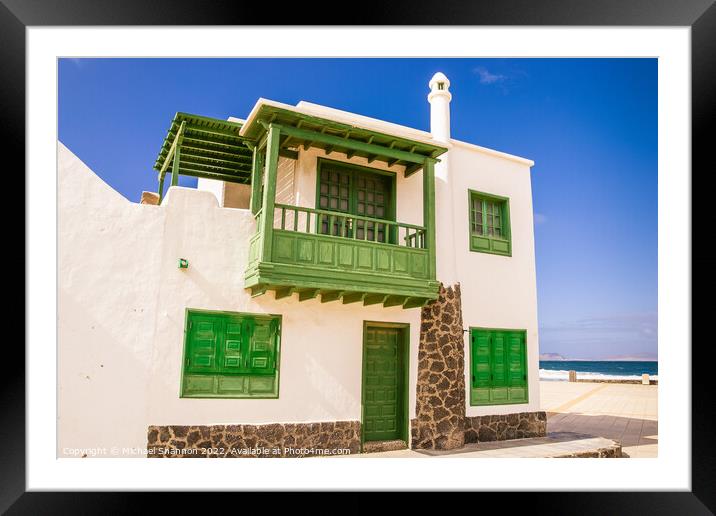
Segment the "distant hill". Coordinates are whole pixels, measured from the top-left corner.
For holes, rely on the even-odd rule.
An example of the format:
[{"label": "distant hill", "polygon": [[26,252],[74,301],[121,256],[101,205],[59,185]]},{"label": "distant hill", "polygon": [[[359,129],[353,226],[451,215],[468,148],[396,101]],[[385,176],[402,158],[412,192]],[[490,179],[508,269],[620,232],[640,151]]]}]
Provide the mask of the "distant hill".
[{"label": "distant hill", "polygon": [[652,353],[637,353],[630,355],[624,355],[610,356],[602,360],[613,361],[657,361],[657,356]]},{"label": "distant hill", "polygon": [[563,356],[557,353],[543,353],[539,355],[539,360],[550,361],[550,360],[555,361],[567,360],[563,357]]}]

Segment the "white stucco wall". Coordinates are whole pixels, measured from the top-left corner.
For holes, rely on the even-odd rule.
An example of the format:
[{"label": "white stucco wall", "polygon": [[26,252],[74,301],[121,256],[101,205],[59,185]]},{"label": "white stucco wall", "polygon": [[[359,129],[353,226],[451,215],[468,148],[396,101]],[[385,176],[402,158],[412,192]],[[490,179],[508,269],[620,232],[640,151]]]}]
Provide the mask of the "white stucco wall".
[{"label": "white stucco wall", "polygon": [[[474,407],[469,405],[470,362],[469,334],[465,332],[465,370],[467,415],[501,414],[539,410],[539,355],[535,258],[530,165],[523,160],[515,160],[492,153],[487,153],[479,148],[455,141],[449,152],[454,224],[454,258],[457,280],[461,285],[464,328],[479,327],[502,329],[522,329],[527,331],[528,404]],[[469,224],[468,189],[509,198],[510,224],[512,239],[512,257],[469,251]]]},{"label": "white stucco wall", "polygon": [[[105,184],[61,143],[58,147],[59,201],[59,350],[58,455],[66,447],[145,447],[147,425],[294,422],[360,420],[363,320],[410,323],[409,416],[415,417],[415,387],[420,310],[322,302],[318,299],[298,303],[297,297],[275,301],[272,292],[252,299],[243,287],[249,238],[256,231],[249,210],[220,208],[222,186],[200,179],[200,189],[170,187],[161,206],[132,204]],[[452,229],[450,246],[438,246],[438,263],[451,263],[453,277],[461,283],[464,327],[527,329],[529,404],[480,407],[469,406],[470,347],[465,336],[465,364],[467,416],[539,410],[537,310],[530,166],[525,160],[516,160],[453,140],[446,162],[449,190],[438,207],[437,219],[453,221],[438,227]],[[179,397],[185,308],[279,314],[283,315],[279,399],[183,399]],[[511,258],[469,251],[468,188],[509,197],[513,253]],[[302,150],[298,162],[282,162],[280,202],[315,207],[317,159],[326,155],[321,149]],[[400,166],[387,167],[382,162],[353,158],[349,162],[396,172],[398,222],[422,224],[422,171],[405,180]],[[189,269],[177,269],[178,258],[188,259]],[[347,162],[345,155],[333,152],[328,159]]]},{"label": "white stucco wall", "polygon": [[[271,293],[252,299],[242,287],[249,237],[254,231],[254,222],[248,210],[220,208],[213,192],[179,187],[170,187],[161,207],[130,203],[106,185],[61,143],[58,150],[60,267],[59,271],[60,305],[58,341],[60,395],[58,427],[58,455],[66,447],[145,447],[146,429],[149,424],[213,424],[360,420],[363,320],[410,323],[409,415],[414,418],[417,347],[419,340],[419,310],[321,302],[317,299],[299,303],[296,297],[275,301]],[[185,308],[193,308],[283,314],[279,399],[179,399]],[[189,269],[177,268],[178,258],[188,259]]]}]

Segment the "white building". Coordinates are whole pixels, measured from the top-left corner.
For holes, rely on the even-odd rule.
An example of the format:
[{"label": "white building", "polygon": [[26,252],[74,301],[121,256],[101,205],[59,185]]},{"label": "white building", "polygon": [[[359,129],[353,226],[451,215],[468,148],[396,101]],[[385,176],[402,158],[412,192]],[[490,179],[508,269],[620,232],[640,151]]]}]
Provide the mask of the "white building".
[{"label": "white building", "polygon": [[[537,310],[530,161],[450,138],[450,82],[439,72],[429,83],[431,133],[305,102],[292,106],[260,98],[246,119],[217,120],[177,112],[155,166],[161,179],[159,195],[145,193],[141,204],[129,202],[105,184],[63,145],[59,144],[59,456],[69,455],[75,448],[120,448],[122,456],[199,454],[238,456],[276,447],[290,457],[293,449],[371,451],[404,447],[450,449],[477,441],[545,435],[545,415],[539,411]],[[174,186],[180,173],[199,177],[198,189],[171,186],[163,193],[166,173]]]}]

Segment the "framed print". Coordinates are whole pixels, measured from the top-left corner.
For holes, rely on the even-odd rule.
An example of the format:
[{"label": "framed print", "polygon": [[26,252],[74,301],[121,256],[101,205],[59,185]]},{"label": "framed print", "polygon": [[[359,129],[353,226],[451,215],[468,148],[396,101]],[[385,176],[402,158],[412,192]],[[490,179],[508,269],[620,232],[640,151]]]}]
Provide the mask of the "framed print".
[{"label": "framed print", "polygon": [[606,2],[587,4],[514,2],[510,9],[478,4],[434,7],[427,13],[390,3],[377,21],[359,13],[351,25],[306,25],[280,11],[270,27],[250,25],[260,9],[228,10],[173,4],[166,9],[74,2],[73,6],[7,1],[0,7],[6,152],[16,154],[26,171],[26,355],[14,348],[7,366],[1,508],[34,513],[49,502],[73,510],[104,502],[61,491],[167,490],[550,491],[521,500],[528,506],[548,502],[555,512],[622,513],[637,505],[657,513],[714,511],[713,465],[706,341],[697,331],[713,301],[690,299],[713,285],[712,259],[691,256],[694,236],[710,234],[709,184],[693,188],[710,150],[708,130],[713,124],[716,10],[710,1],[680,3]]}]

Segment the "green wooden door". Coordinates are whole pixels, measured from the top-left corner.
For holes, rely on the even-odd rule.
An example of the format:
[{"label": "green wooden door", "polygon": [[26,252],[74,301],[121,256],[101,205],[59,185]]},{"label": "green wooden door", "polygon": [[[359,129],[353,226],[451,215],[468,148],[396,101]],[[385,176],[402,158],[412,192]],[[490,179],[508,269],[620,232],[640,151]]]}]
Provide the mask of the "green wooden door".
[{"label": "green wooden door", "polygon": [[364,337],[363,394],[363,441],[390,440],[403,438],[404,414],[404,379],[402,352],[402,329],[376,326],[366,326]]},{"label": "green wooden door", "polygon": [[[386,177],[377,174],[363,173],[355,173],[354,212],[355,214],[376,219],[389,219],[390,180]],[[356,223],[356,238],[360,240],[365,239],[371,241],[386,242],[386,224],[376,223],[371,221],[365,222],[359,219]]]},{"label": "green wooden door", "polygon": [[526,332],[518,330],[471,329],[471,405],[491,405],[517,403],[526,403],[528,399],[526,357]]}]

